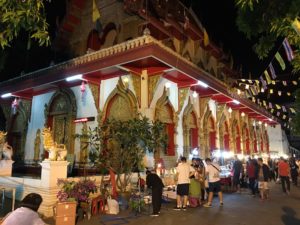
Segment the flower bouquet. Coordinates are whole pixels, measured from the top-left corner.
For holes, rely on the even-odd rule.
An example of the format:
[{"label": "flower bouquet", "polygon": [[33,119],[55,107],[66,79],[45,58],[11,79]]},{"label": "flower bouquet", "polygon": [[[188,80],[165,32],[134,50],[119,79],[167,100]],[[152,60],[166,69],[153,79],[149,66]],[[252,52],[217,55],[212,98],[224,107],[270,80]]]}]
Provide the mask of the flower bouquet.
[{"label": "flower bouquet", "polygon": [[61,190],[57,193],[57,197],[60,202],[67,201],[76,201],[79,203],[84,202],[88,202],[90,193],[94,193],[97,192],[97,187],[94,180],[88,179],[84,179],[80,180],[77,182],[73,180],[72,181],[65,179],[58,179],[58,183],[57,183],[61,188]]}]

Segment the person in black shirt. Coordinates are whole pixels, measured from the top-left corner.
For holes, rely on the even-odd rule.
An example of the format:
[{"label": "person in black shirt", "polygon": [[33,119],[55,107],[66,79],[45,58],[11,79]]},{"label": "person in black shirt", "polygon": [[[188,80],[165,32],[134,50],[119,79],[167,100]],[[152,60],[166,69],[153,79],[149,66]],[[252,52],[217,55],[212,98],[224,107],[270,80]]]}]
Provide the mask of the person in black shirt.
[{"label": "person in black shirt", "polygon": [[147,187],[152,189],[152,198],[153,214],[150,216],[158,216],[161,208],[162,196],[162,192],[164,185],[161,179],[157,174],[153,173],[151,173],[148,169],[146,172],[146,181]]}]

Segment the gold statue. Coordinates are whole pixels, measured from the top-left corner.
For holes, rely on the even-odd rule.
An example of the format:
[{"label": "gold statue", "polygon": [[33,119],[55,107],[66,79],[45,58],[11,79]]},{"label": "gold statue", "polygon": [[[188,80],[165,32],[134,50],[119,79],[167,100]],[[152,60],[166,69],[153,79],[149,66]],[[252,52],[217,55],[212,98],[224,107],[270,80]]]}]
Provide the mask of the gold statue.
[{"label": "gold statue", "polygon": [[12,159],[13,151],[12,147],[6,142],[6,138],[7,132],[0,131],[0,160],[4,159],[6,160],[10,160]]},{"label": "gold statue", "polygon": [[49,158],[47,158],[51,161],[64,161],[66,158],[67,154],[67,150],[64,144],[58,144],[55,142],[54,141],[51,132],[50,127],[48,128],[44,127],[42,132],[43,138],[43,143],[45,151],[48,151],[49,153]]}]

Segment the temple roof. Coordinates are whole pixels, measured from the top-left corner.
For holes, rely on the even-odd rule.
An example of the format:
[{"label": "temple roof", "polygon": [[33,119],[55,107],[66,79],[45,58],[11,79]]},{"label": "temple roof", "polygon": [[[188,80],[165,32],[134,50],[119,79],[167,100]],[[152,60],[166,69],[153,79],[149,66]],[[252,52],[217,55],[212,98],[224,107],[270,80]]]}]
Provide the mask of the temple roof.
[{"label": "temple roof", "polygon": [[[67,87],[79,85],[79,82],[70,83],[64,80],[71,75],[82,74],[85,80],[90,83],[98,84],[103,80],[124,75],[130,73],[140,74],[142,70],[147,69],[149,76],[160,74],[165,78],[177,83],[179,88],[188,87],[197,92],[200,97],[210,97],[217,102],[221,104],[225,104],[232,108],[245,113],[250,117],[272,125],[277,123],[270,113],[250,101],[243,95],[238,95],[234,92],[230,90],[229,86],[209,73],[166,46],[159,41],[149,35],[145,35],[135,39],[75,58],[66,62],[55,65],[9,80],[0,83],[1,94],[10,93],[21,98],[32,98],[33,96],[48,92],[63,87]],[[204,82],[208,85],[207,89],[196,84],[200,81]],[[235,104],[233,100],[237,100],[241,104]]]}]

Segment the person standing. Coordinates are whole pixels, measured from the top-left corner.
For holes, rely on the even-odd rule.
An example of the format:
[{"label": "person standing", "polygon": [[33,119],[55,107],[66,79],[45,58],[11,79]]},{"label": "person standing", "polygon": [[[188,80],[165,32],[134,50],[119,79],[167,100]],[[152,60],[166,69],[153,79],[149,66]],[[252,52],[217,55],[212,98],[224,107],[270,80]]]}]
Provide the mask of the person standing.
[{"label": "person standing", "polygon": [[220,205],[221,206],[223,206],[223,197],[221,189],[220,176],[220,166],[216,163],[212,163],[211,159],[210,158],[206,158],[205,161],[207,165],[206,169],[206,173],[208,177],[209,187],[209,189],[208,202],[202,206],[207,207],[211,207],[212,205],[213,196],[214,192],[217,192],[219,197]]},{"label": "person standing", "polygon": [[[290,190],[290,177],[289,179],[290,169],[289,164],[281,157],[279,162],[278,165],[278,173],[281,181],[282,187],[283,192],[287,194],[289,194]],[[287,185],[287,189],[286,187]]]},{"label": "person standing", "polygon": [[160,211],[161,207],[162,197],[162,192],[164,185],[160,177],[155,173],[153,173],[148,170],[146,172],[146,180],[147,188],[151,188],[152,192],[152,198],[153,214],[152,212],[151,216],[159,216]]},{"label": "person standing", "polygon": [[258,187],[260,192],[261,200],[268,199],[269,195],[268,181],[269,179],[269,168],[265,163],[264,165],[263,160],[262,158],[258,158],[258,168],[256,174],[256,176],[258,180]]},{"label": "person standing", "polygon": [[241,188],[240,181],[242,177],[243,170],[243,166],[241,161],[236,157],[238,156],[235,156],[235,160],[233,166],[233,186],[236,191],[240,193],[241,192]]},{"label": "person standing", "polygon": [[255,197],[256,191],[255,186],[256,178],[255,173],[256,167],[255,169],[254,161],[251,159],[250,159],[246,169],[247,170],[247,174],[249,181],[249,187],[251,191],[252,196]]},{"label": "person standing", "polygon": [[298,180],[297,182],[298,178],[298,170],[299,168],[297,164],[296,163],[295,158],[291,158],[290,161],[290,170],[292,181],[295,186],[297,186]]},{"label": "person standing", "polygon": [[182,210],[186,211],[187,204],[189,192],[190,176],[192,176],[193,175],[195,171],[193,167],[192,167],[186,162],[186,158],[182,156],[180,161],[181,161],[178,165],[176,169],[177,173],[176,172],[177,182],[177,206],[173,209],[176,210]]}]

